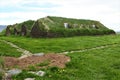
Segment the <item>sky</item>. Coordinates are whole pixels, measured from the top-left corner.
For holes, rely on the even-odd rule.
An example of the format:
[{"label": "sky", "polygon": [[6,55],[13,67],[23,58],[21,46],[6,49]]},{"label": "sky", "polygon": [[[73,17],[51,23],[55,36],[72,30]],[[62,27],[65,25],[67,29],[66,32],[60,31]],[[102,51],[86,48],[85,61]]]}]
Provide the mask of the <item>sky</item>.
[{"label": "sky", "polygon": [[50,16],[57,16],[70,18],[85,19],[95,20],[99,21],[107,27],[116,31],[120,31],[120,0],[0,0],[0,25],[8,25],[22,22],[28,20],[36,20],[43,17]]}]

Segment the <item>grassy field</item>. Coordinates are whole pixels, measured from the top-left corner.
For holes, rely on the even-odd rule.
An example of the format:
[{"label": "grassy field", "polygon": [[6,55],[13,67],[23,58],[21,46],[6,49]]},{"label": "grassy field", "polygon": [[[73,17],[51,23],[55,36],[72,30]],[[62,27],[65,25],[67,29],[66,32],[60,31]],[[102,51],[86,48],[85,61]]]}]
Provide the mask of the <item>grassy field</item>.
[{"label": "grassy field", "polygon": [[32,77],[36,77],[36,80],[119,80],[120,78],[120,49],[119,50],[120,45],[116,45],[116,46],[111,47],[99,50],[92,50],[87,52],[79,53],[75,53],[69,54],[67,55],[71,57],[71,62],[68,63],[65,69],[51,68],[47,69],[43,69],[46,73],[47,74],[43,77],[40,77],[33,75],[30,74],[25,71],[17,76],[14,76],[14,79],[21,80],[25,79],[23,78]]},{"label": "grassy field", "polygon": [[89,48],[96,47],[98,46],[111,44],[115,43],[119,43],[120,39],[120,36],[118,35],[114,36],[116,35],[112,35],[108,36],[85,36],[77,37],[61,38],[54,38],[48,39],[50,38],[46,38],[42,39],[44,38],[36,39],[31,38],[17,37],[1,37],[0,39],[2,39],[12,42],[20,47],[28,50],[32,52],[33,53],[37,53],[42,52],[49,53],[54,52],[52,53],[61,52],[68,51],[77,50]]},{"label": "grassy field", "polygon": [[0,41],[0,56],[11,56],[18,57],[22,54],[19,52],[15,49],[11,47],[11,46]]},{"label": "grassy field", "polygon": [[[120,78],[120,35],[109,35],[107,36],[84,36],[78,37],[60,38],[52,38],[50,39],[46,38],[38,39],[19,37],[0,37],[0,39],[4,39],[4,40],[12,42],[22,48],[24,48],[34,53],[43,52],[48,53],[52,53],[68,51],[85,49],[87,48],[91,48],[99,46],[107,45],[116,43],[118,43],[114,45],[109,47],[97,50],[90,50],[85,52],[71,53],[67,54],[67,56],[70,56],[71,60],[72,61],[66,64],[66,68],[62,69],[57,68],[55,67],[51,67],[47,69],[41,69],[46,72],[46,75],[43,77],[39,77],[35,75],[33,75],[29,73],[25,70],[20,74],[15,76],[13,76],[13,80],[24,80],[24,78],[32,77],[36,77],[36,80],[119,80]],[[8,54],[9,52],[8,56],[14,56],[15,55],[19,53],[14,49],[12,47],[12,51],[10,46],[1,42],[0,43],[0,52]],[[5,47],[3,46],[1,45],[5,45]],[[11,53],[15,53],[14,54],[10,54]]]}]

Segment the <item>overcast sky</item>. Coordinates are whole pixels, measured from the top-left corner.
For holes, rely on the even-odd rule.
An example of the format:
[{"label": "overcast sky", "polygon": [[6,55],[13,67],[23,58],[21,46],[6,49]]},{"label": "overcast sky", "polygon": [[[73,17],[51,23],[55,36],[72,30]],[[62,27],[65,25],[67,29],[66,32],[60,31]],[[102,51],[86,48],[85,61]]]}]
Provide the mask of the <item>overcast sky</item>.
[{"label": "overcast sky", "polygon": [[111,29],[113,29],[117,31],[119,30],[120,32],[120,0],[0,0],[0,25],[7,25],[22,22],[26,20],[32,19],[33,20],[40,19],[38,18],[44,17],[49,15],[50,16],[58,16],[71,18],[86,19],[96,20],[101,22],[102,23],[107,27]]}]

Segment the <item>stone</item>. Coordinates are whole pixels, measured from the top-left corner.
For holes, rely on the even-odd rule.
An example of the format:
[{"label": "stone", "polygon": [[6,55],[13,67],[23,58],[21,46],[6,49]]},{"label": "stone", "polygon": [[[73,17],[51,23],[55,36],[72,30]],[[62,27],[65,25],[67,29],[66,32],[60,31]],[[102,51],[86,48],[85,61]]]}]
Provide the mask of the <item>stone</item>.
[{"label": "stone", "polygon": [[33,25],[33,26],[30,33],[31,37],[37,38],[41,37],[45,37],[47,35],[45,27],[41,21],[39,20],[37,20]]},{"label": "stone", "polygon": [[73,28],[77,28],[78,26],[78,24],[73,24]]},{"label": "stone", "polygon": [[22,71],[23,70],[17,69],[11,69],[13,70],[8,70],[5,74],[5,80],[12,80],[12,76],[20,74]]},{"label": "stone", "polygon": [[0,73],[4,72],[4,70],[0,68]]},{"label": "stone", "polygon": [[45,72],[43,71],[39,71],[35,74],[39,76],[44,76],[45,74]]},{"label": "stone", "polygon": [[95,28],[95,25],[93,23],[92,27]]},{"label": "stone", "polygon": [[30,55],[31,53],[29,51],[25,50],[23,50],[23,54],[21,55]]},{"label": "stone", "polygon": [[11,75],[11,76],[19,74],[23,71],[19,69],[11,69],[13,70],[8,70],[7,73],[7,75]]},{"label": "stone", "polygon": [[70,52],[63,52],[63,54],[68,54]]},{"label": "stone", "polygon": [[27,34],[27,27],[23,24],[21,27],[21,34],[22,36],[26,36]]},{"label": "stone", "polygon": [[84,25],[82,24],[80,24],[79,28],[83,28]]},{"label": "stone", "polygon": [[14,29],[14,35],[19,35],[19,31],[15,28]]},{"label": "stone", "polygon": [[43,56],[45,54],[43,53],[37,53],[33,54],[33,56]]},{"label": "stone", "polygon": [[21,48],[21,52],[23,52],[23,54],[21,55],[22,56],[18,58],[21,59],[31,56],[32,56],[32,53],[26,50],[22,49]]},{"label": "stone", "polygon": [[17,30],[18,29],[14,28],[14,35],[17,35]]},{"label": "stone", "polygon": [[45,73],[44,71],[40,71],[36,72],[30,71],[32,72],[28,72],[42,77],[43,75],[44,77]]},{"label": "stone", "polygon": [[7,26],[5,34],[6,36],[10,36],[11,34],[10,26]]}]

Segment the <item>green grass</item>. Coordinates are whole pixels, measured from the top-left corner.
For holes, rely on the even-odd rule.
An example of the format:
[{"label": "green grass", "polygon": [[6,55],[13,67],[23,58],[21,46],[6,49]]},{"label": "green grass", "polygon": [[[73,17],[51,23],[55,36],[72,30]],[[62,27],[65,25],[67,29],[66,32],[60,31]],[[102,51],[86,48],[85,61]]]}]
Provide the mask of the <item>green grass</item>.
[{"label": "green grass", "polygon": [[108,36],[83,36],[77,37],[61,38],[50,38],[52,39],[47,38],[43,38],[35,39],[31,38],[19,37],[1,37],[1,39],[4,39],[8,41],[12,42],[20,47],[28,50],[32,52],[33,53],[37,53],[42,52],[49,53],[54,52],[52,53],[68,51],[77,50],[89,48],[96,47],[98,46],[111,44],[115,43],[119,43],[120,40],[120,36],[118,35],[110,35]]},{"label": "green grass", "polygon": [[[101,50],[95,50],[87,52],[79,53],[69,54],[69,57],[70,55],[72,59],[71,61],[68,65],[69,69],[68,67],[68,73],[69,71],[69,70],[73,70],[73,74],[74,73],[77,73],[73,75],[75,76],[70,78],[74,78],[73,79],[74,80],[76,78],[78,78],[78,80],[118,80],[120,77],[120,67],[119,69],[120,65],[119,63],[120,61],[120,52],[119,54],[120,48],[119,50],[120,45],[118,45],[118,46],[106,48]],[[76,71],[74,71],[75,68]],[[71,80],[73,80],[71,79],[69,79]]]},{"label": "green grass", "polygon": [[18,57],[22,54],[19,52],[14,48],[9,45],[4,43],[0,41],[0,56],[11,56]]},{"label": "green grass", "polygon": [[4,75],[5,66],[4,65],[4,61],[2,56],[0,56],[0,80],[2,80],[2,76]]},{"label": "green grass", "polygon": [[[68,63],[65,69],[61,69],[53,67],[54,68],[51,68],[45,69],[46,75],[43,77],[34,76],[36,77],[36,80],[119,80],[120,78],[120,48],[119,50],[120,44],[112,47],[111,47],[99,50],[93,50],[81,53],[72,53],[67,55],[71,57],[71,62]],[[14,77],[15,78],[19,80],[23,80],[25,76],[26,77],[29,77],[28,73],[27,73],[24,72],[19,75]]]},{"label": "green grass", "polygon": [[[47,17],[48,19],[45,19],[46,18],[41,19],[41,20],[51,27],[57,27],[64,28],[64,23],[69,23],[70,26],[74,26],[72,25],[77,24],[76,28],[77,26],[79,28],[80,25],[83,24],[83,28],[88,28],[88,26],[87,26],[88,24],[91,29],[93,24],[94,24],[98,27],[100,28],[98,29],[107,29],[105,26],[98,21],[91,20],[79,19],[66,18],[62,17],[49,16]],[[48,20],[49,18],[51,20],[55,23],[52,23]]]},{"label": "green grass", "polygon": [[[27,30],[27,35],[25,36],[30,37],[30,36],[32,37],[65,37],[74,36],[89,35],[98,35],[111,34],[115,34],[115,32],[114,31],[109,29],[103,25],[103,24],[98,21],[93,20],[77,19],[68,18],[60,17],[50,16],[46,16],[48,17],[41,18],[35,21],[31,20],[25,21],[21,23],[17,23],[12,25],[7,26],[10,28],[11,34],[11,35],[15,35],[14,30],[14,25],[18,31],[21,31],[21,26],[24,25],[26,26]],[[5,28],[0,34],[1,35],[5,35],[5,30],[6,32]],[[68,28],[65,28],[64,23],[68,23],[69,24]],[[33,28],[37,27],[38,29],[36,30]],[[35,33],[34,36],[33,35],[33,33]],[[17,35],[20,36],[20,35],[21,34]]]},{"label": "green grass", "polygon": [[43,63],[39,63],[35,66],[44,67],[42,66],[47,66],[51,63],[50,62],[49,60],[44,60],[46,61],[41,62]]},{"label": "green grass", "polygon": [[[110,35],[106,36],[84,36],[78,37],[60,38],[53,38],[49,39],[47,38],[37,39],[21,37],[13,37],[15,36],[9,37],[0,37],[0,39],[3,39],[12,42],[22,48],[29,50],[34,53],[40,52],[44,52],[48,53],[50,52],[54,53],[55,52],[59,52],[75,50],[90,48],[99,46],[112,44],[117,43],[116,45],[110,46],[109,47],[97,50],[91,50],[84,52],[79,52],[66,54],[71,58],[71,60],[70,62],[66,64],[66,68],[62,69],[55,67],[50,67],[46,69],[41,69],[46,72],[45,76],[44,77],[40,77],[27,72],[25,69],[21,74],[14,76],[13,75],[13,80],[24,80],[24,78],[32,77],[34,78],[35,76],[36,80],[119,80],[120,78],[120,39],[120,35]],[[6,50],[7,52],[5,53],[10,53],[11,53],[11,51],[10,46],[1,42],[0,43],[0,49],[4,54]],[[48,65],[48,62],[44,62],[43,64],[39,64],[39,63],[34,66],[33,65],[29,67],[30,69],[28,70],[31,70],[36,71],[36,70],[35,66],[38,65],[43,66]],[[15,53],[16,48],[12,51]],[[14,54],[9,54],[9,56],[12,56]],[[5,47],[1,45],[6,45]],[[16,54],[18,53],[17,51]]]}]

